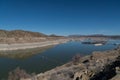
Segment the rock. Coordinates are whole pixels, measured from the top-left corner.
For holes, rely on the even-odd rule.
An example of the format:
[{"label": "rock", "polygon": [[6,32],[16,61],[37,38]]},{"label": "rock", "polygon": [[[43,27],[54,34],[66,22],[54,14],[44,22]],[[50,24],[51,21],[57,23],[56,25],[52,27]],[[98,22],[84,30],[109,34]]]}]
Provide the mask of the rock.
[{"label": "rock", "polygon": [[[69,66],[66,66],[67,64],[64,65],[51,70],[46,72],[42,74],[38,74],[37,76],[37,80],[108,80],[115,76],[115,75],[117,75],[115,74],[120,72],[120,67],[119,69],[120,63],[120,52],[117,50],[109,50],[111,51],[98,52],[94,52],[92,55],[92,57],[88,56],[86,57],[82,57],[79,62],[75,65],[74,65],[71,63],[69,63]],[[116,80],[118,79],[119,80],[118,77]]]},{"label": "rock", "polygon": [[119,74],[120,74],[120,67],[116,67],[115,70],[116,68],[116,73]]}]

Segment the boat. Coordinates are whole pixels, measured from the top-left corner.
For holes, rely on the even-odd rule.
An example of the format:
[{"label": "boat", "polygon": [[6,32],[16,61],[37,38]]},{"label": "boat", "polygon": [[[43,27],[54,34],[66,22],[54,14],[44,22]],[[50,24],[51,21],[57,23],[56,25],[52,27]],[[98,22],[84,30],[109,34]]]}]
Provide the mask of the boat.
[{"label": "boat", "polygon": [[93,45],[98,46],[103,45],[107,43],[107,41],[84,41],[80,43],[85,44],[95,44]]},{"label": "boat", "polygon": [[102,46],[104,44],[99,43],[97,44],[93,44],[96,46]]}]

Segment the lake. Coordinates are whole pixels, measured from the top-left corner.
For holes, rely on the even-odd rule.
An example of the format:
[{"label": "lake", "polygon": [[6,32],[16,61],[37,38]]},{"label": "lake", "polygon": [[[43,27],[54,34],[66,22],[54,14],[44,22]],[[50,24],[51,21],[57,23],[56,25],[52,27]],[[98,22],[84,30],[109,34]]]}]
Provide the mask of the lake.
[{"label": "lake", "polygon": [[[34,72],[37,73],[43,72],[51,69],[64,64],[71,60],[74,55],[77,54],[81,54],[83,56],[91,54],[94,51],[102,51],[109,50],[113,49],[117,47],[117,46],[113,44],[116,43],[120,43],[120,40],[109,40],[107,43],[107,44],[100,46],[95,46],[91,44],[83,44],[79,41],[72,41],[62,44],[58,44],[60,45],[53,46],[42,51],[38,51],[36,52],[34,51],[35,54],[28,57],[29,56],[22,58],[12,57],[12,58],[8,56],[7,57],[3,56],[0,57],[0,80],[1,80],[7,77],[8,76],[8,72],[12,71],[13,70],[17,67],[19,66],[21,68],[25,70],[30,73]],[[24,54],[30,55],[29,54],[24,52]],[[17,54],[16,52],[15,56]],[[21,53],[22,55],[22,52]]]}]

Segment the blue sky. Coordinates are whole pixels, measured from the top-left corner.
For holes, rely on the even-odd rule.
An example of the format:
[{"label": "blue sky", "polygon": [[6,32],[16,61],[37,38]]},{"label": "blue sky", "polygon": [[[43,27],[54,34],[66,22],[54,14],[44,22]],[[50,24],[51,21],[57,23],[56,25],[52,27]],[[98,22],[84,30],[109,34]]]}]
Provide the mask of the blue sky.
[{"label": "blue sky", "polygon": [[120,0],[0,0],[0,29],[11,30],[19,29],[26,30],[41,32],[47,34],[70,35],[68,34],[99,34],[120,35]]}]

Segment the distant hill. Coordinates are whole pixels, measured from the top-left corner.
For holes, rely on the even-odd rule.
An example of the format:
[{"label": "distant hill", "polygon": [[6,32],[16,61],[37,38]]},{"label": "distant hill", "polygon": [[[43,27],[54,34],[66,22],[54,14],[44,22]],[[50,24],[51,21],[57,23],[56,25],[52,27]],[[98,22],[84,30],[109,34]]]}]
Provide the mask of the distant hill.
[{"label": "distant hill", "polygon": [[100,37],[109,38],[120,39],[120,35],[107,35],[99,34],[95,34],[93,35],[70,35],[67,37]]},{"label": "distant hill", "polygon": [[42,33],[29,31],[19,30],[14,30],[10,31],[4,30],[0,30],[0,43],[6,43],[4,44],[8,43],[6,44],[17,43],[27,43],[36,42],[40,42],[52,40],[64,38],[64,37],[59,36],[55,35],[47,35]]},{"label": "distant hill", "polygon": [[43,34],[44,33],[34,32],[21,30],[11,30],[13,31],[0,30],[0,37],[5,37],[9,38],[14,37],[47,37],[47,35]]},{"label": "distant hill", "polygon": [[51,37],[65,37],[63,36],[52,34],[48,36]]}]

